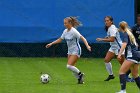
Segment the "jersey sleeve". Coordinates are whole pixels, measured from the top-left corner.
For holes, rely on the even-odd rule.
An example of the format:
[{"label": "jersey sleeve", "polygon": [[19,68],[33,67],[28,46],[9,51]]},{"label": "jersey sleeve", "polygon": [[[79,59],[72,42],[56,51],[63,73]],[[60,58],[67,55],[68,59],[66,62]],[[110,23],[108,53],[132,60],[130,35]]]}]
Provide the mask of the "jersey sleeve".
[{"label": "jersey sleeve", "polygon": [[109,30],[110,37],[116,37],[116,34],[118,30],[116,29],[118,28],[113,27],[112,26]]},{"label": "jersey sleeve", "polygon": [[79,36],[83,36],[76,30],[74,30],[74,33],[75,37],[79,39],[81,37]]},{"label": "jersey sleeve", "polygon": [[122,34],[122,42],[128,43],[128,38],[129,40],[128,34],[126,32]]},{"label": "jersey sleeve", "polygon": [[65,30],[64,30],[60,38],[63,39],[64,39],[65,34]]}]

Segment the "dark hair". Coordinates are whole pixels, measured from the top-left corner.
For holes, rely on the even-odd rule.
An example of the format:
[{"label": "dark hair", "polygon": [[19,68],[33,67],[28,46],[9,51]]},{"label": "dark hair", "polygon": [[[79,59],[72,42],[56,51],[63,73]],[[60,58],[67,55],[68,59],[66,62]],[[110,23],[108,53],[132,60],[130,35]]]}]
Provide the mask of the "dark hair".
[{"label": "dark hair", "polygon": [[137,17],[140,17],[140,14],[138,14]]},{"label": "dark hair", "polygon": [[72,26],[76,28],[76,27],[81,26],[82,26],[81,22],[77,19],[79,17],[75,17],[72,16],[64,18],[69,20],[68,21]]},{"label": "dark hair", "polygon": [[[111,16],[107,16],[103,19],[108,18],[109,18],[109,19],[112,23],[113,24],[114,24],[113,19],[113,17]],[[105,24],[105,30],[108,31],[108,28]]]}]

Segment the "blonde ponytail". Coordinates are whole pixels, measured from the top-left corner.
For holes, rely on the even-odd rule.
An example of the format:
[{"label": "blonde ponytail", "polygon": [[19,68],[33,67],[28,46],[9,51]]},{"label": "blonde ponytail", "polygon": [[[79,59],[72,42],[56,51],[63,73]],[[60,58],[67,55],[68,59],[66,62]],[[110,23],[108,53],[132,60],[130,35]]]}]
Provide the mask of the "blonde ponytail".
[{"label": "blonde ponytail", "polygon": [[121,21],[119,25],[121,29],[119,30],[122,30],[126,32],[127,32],[128,35],[130,40],[131,44],[133,44],[137,46],[138,46],[138,45],[134,36],[129,28],[127,23],[124,21],[122,21],[122,23]]},{"label": "blonde ponytail", "polygon": [[75,17],[72,16],[64,18],[67,19],[72,26],[76,28],[76,27],[81,26],[82,26],[82,24],[78,19],[78,17]]},{"label": "blonde ponytail", "polygon": [[138,46],[136,42],[136,40],[134,36],[129,28],[126,28],[126,31],[129,37],[131,43],[137,46]]}]

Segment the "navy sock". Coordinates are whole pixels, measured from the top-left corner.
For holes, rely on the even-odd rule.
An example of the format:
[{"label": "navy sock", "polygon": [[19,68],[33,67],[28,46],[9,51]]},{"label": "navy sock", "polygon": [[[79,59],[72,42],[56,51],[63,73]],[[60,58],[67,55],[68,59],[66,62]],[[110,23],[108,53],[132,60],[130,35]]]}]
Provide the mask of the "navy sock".
[{"label": "navy sock", "polygon": [[135,77],[135,81],[139,89],[140,89],[140,78],[139,75],[136,79]]},{"label": "navy sock", "polygon": [[130,68],[126,73],[127,77],[131,72]]},{"label": "navy sock", "polygon": [[120,78],[121,90],[125,90],[126,88],[126,74],[120,74],[120,77],[118,78]]}]

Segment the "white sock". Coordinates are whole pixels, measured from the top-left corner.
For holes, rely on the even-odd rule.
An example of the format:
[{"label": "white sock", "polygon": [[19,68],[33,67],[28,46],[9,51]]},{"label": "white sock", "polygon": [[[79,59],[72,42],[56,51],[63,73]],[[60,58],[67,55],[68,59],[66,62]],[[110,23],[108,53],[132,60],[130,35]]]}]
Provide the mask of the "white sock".
[{"label": "white sock", "polygon": [[79,79],[79,75],[78,74],[73,72],[73,75],[78,79]]},{"label": "white sock", "polygon": [[122,92],[126,92],[126,90],[121,90]]},{"label": "white sock", "polygon": [[121,90],[124,92],[126,92],[126,90]]},{"label": "white sock", "polygon": [[80,72],[79,69],[74,66],[70,65],[67,64],[67,68],[71,71],[78,74]]},{"label": "white sock", "polygon": [[107,71],[108,71],[109,75],[113,75],[112,66],[113,65],[109,62],[110,63],[105,63]]}]

